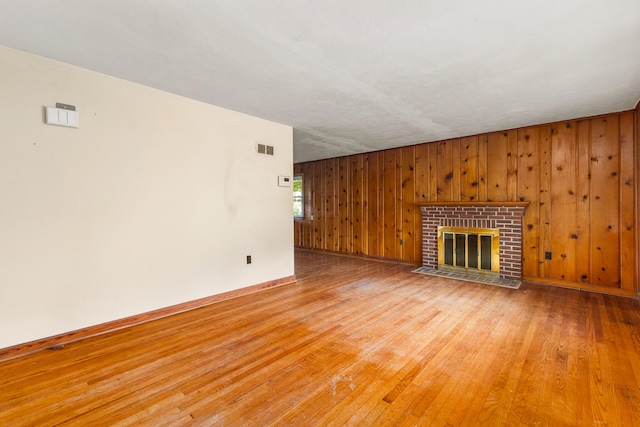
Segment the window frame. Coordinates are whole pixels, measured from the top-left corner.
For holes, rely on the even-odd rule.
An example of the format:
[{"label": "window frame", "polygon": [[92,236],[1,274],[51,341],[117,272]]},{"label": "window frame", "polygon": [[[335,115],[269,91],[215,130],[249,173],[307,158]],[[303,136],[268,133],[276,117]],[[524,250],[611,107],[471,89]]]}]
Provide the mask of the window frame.
[{"label": "window frame", "polygon": [[[292,183],[294,210],[293,216],[295,220],[301,220],[305,218],[304,187],[304,174],[300,173],[298,174],[294,174],[293,178]],[[301,181],[301,188],[300,195],[297,198],[295,189],[296,185],[296,181]],[[300,202],[300,214],[296,214],[295,206],[296,202]]]}]

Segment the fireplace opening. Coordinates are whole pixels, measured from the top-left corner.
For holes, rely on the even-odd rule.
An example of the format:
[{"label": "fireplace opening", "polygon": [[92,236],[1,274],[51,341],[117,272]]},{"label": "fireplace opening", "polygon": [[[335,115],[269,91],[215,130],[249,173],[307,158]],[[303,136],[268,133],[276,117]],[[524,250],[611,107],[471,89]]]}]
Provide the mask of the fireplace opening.
[{"label": "fireplace opening", "polygon": [[438,269],[447,271],[479,276],[500,277],[500,233],[498,228],[478,228],[439,226],[437,230],[438,246]]}]

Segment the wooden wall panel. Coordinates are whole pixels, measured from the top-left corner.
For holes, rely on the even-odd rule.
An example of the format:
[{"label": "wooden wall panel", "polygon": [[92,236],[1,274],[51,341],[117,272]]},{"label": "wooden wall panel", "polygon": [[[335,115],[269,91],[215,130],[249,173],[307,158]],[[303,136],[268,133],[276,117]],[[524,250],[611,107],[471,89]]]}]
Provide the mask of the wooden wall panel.
[{"label": "wooden wall panel", "polygon": [[460,139],[454,139],[451,141],[452,159],[452,167],[451,188],[452,200],[460,200],[461,192],[461,171],[462,167],[460,159],[461,159],[461,152]]},{"label": "wooden wall panel", "polygon": [[487,191],[487,173],[488,139],[488,135],[484,134],[479,136],[478,145],[478,161],[477,165],[478,177],[478,201],[487,201],[488,194]]},{"label": "wooden wall panel", "polygon": [[402,238],[404,218],[403,203],[402,178],[403,176],[403,154],[405,149],[401,148],[394,150],[396,153],[395,172],[395,200],[394,204],[395,210],[395,237],[394,241],[395,251],[395,258],[402,258],[403,248],[403,243]]},{"label": "wooden wall panel", "polygon": [[325,166],[326,162],[320,161],[315,161],[313,169],[313,182],[314,186],[313,199],[313,209],[314,215],[312,218],[313,229],[312,227],[313,247],[317,249],[326,249],[324,236],[325,222],[325,218],[324,214],[325,206],[323,194],[325,186],[324,187]]},{"label": "wooden wall panel", "polygon": [[518,130],[518,158],[516,167],[518,180],[517,187],[518,201],[528,201],[529,205],[525,211],[523,222],[523,276],[538,276],[539,258],[540,254],[538,249],[540,234],[539,214],[540,186],[540,127],[531,127]]},{"label": "wooden wall panel", "polygon": [[422,144],[415,147],[415,197],[414,201],[417,203],[423,202],[427,202],[431,200],[430,185],[430,163],[429,156],[430,150],[433,144]]},{"label": "wooden wall panel", "polygon": [[439,191],[438,186],[438,149],[440,144],[441,143],[437,142],[435,143],[428,144],[429,150],[428,163],[429,161],[429,177],[428,181],[429,195],[429,201],[439,201],[438,195]]},{"label": "wooden wall panel", "polygon": [[507,153],[507,201],[518,201],[518,171],[517,167],[518,161],[518,130],[508,130]]},{"label": "wooden wall panel", "polygon": [[577,124],[569,122],[551,126],[551,187],[550,194],[551,202],[549,231],[551,240],[552,256],[549,275],[550,278],[560,280],[576,281],[576,243],[578,236],[576,210],[576,157],[577,153],[576,134]]},{"label": "wooden wall panel", "polygon": [[351,201],[352,206],[351,235],[352,252],[356,254],[365,254],[366,242],[365,235],[366,237],[365,205],[365,197],[366,190],[364,176],[364,163],[365,155],[359,154],[352,157],[352,172],[351,176],[352,186],[346,190],[351,193],[352,200]]},{"label": "wooden wall panel", "polygon": [[453,175],[454,177],[452,162],[452,148],[453,144],[452,140],[447,140],[436,143],[436,151],[435,158],[432,159],[432,163],[435,163],[437,172],[436,183],[437,201],[449,201],[453,200]]},{"label": "wooden wall panel", "polygon": [[592,120],[591,157],[591,186],[592,202],[591,215],[592,263],[591,276],[593,283],[602,286],[611,286],[616,287],[620,286],[619,273],[619,196],[618,191],[619,139],[618,116],[608,116]]},{"label": "wooden wall panel", "polygon": [[418,228],[417,224],[421,219],[419,210],[415,204],[415,172],[416,150],[415,146],[402,148],[402,172],[401,176],[399,197],[402,214],[401,241],[402,254],[398,257],[410,261],[418,261],[421,257],[421,253],[420,242],[415,238]]},{"label": "wooden wall panel", "polygon": [[461,177],[460,200],[463,201],[474,201],[478,200],[478,136],[461,138],[461,156],[460,160],[461,166]]},{"label": "wooden wall panel", "polygon": [[350,203],[350,196],[353,194],[348,190],[352,187],[353,183],[350,179],[351,167],[350,169],[351,159],[347,157],[338,158],[339,164],[339,194],[337,198],[338,206],[337,212],[338,216],[337,220],[339,225],[338,228],[338,251],[345,252],[353,252],[350,231],[354,225],[351,223],[352,211],[352,203]]},{"label": "wooden wall panel", "polygon": [[640,110],[434,142],[364,154],[297,164],[293,171],[305,174],[305,218],[294,223],[294,241],[298,246],[402,260],[419,264],[421,257],[421,217],[415,203],[433,201],[528,201],[523,230],[523,276],[529,280],[584,288],[638,291],[638,221],[638,178],[640,166],[640,139],[637,128],[640,124]]},{"label": "wooden wall panel", "polygon": [[338,176],[337,169],[338,159],[334,158],[327,161],[325,167],[323,196],[325,203],[325,207],[324,211],[325,215],[325,242],[324,249],[336,251],[339,249],[339,244],[337,212],[337,200],[339,195],[338,186]]},{"label": "wooden wall panel", "polygon": [[627,268],[636,262],[638,255],[633,251],[636,245],[634,233],[634,222],[636,218],[634,190],[634,112],[627,112],[620,115],[620,151],[619,156],[620,164],[619,168],[620,204],[620,272],[621,288],[631,290],[633,290],[636,282],[635,268]]},{"label": "wooden wall panel", "polygon": [[634,193],[635,201],[634,205],[635,209],[635,223],[634,227],[635,233],[635,251],[634,255],[635,259],[635,272],[634,289],[637,290],[640,288],[640,208],[640,100],[635,108],[634,147],[634,156],[635,161],[634,172]]},{"label": "wooden wall panel", "polygon": [[508,132],[493,132],[488,135],[486,177],[487,175],[487,201],[507,201],[507,168],[508,136]]},{"label": "wooden wall panel", "polygon": [[576,213],[578,236],[576,244],[576,275],[579,282],[584,283],[590,283],[591,271],[591,239],[590,235],[591,201],[591,194],[590,190],[591,180],[590,164],[591,160],[590,138],[591,132],[591,120],[582,120],[578,122],[577,161],[577,200]]},{"label": "wooden wall panel", "polygon": [[382,256],[389,258],[397,258],[396,251],[398,243],[396,228],[397,224],[396,215],[396,194],[397,154],[395,149],[383,152],[383,179],[382,186],[384,196],[382,200],[383,232],[383,245],[384,249]]},{"label": "wooden wall panel", "polygon": [[538,209],[539,215],[540,240],[539,244],[538,269],[537,277],[546,278],[550,278],[550,261],[546,257],[547,252],[553,254],[551,238],[550,217],[551,196],[550,198],[551,182],[551,126],[545,125],[540,128],[540,162],[539,205]]},{"label": "wooden wall panel", "polygon": [[382,180],[381,175],[382,171],[381,164],[382,152],[376,152],[368,154],[368,175],[367,179],[368,183],[367,200],[367,219],[369,226],[367,231],[368,237],[368,250],[367,254],[373,256],[382,256],[384,251],[381,251],[382,239],[380,238],[381,232],[380,224],[382,224],[381,209]]}]

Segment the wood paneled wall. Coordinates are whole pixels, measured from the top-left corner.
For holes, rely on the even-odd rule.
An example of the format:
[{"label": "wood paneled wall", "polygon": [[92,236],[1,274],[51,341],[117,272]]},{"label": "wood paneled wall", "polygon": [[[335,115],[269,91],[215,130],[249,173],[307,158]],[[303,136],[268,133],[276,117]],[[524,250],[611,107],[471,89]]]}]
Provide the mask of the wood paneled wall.
[{"label": "wood paneled wall", "polygon": [[[302,247],[401,260],[419,264],[421,257],[421,232],[420,213],[415,203],[433,201],[528,201],[523,233],[523,275],[525,279],[585,288],[629,291],[633,295],[638,289],[637,201],[640,139],[635,130],[637,120],[640,129],[640,110],[497,132],[356,155],[296,164],[293,171],[304,176],[305,219],[295,221],[295,245]],[[545,259],[545,252],[552,252],[551,260]]]}]

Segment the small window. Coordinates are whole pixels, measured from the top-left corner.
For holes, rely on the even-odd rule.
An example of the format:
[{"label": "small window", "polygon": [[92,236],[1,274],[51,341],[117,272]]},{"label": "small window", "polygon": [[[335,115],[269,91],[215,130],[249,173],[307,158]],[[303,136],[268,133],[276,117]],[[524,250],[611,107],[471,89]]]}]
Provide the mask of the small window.
[{"label": "small window", "polygon": [[294,218],[304,218],[304,206],[303,175],[295,175],[293,178],[293,210]]}]

